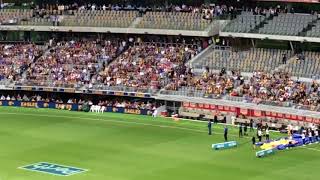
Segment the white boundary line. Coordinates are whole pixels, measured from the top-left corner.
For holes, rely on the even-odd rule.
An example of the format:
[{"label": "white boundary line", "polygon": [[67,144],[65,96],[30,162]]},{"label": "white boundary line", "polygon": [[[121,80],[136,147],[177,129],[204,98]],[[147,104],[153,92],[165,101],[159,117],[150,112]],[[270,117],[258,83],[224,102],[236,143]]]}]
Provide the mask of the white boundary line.
[{"label": "white boundary line", "polygon": [[[4,112],[0,112],[0,114],[15,115],[37,116],[44,117],[54,117],[67,118],[76,119],[93,121],[106,122],[110,122],[122,124],[134,124],[138,125],[155,127],[168,128],[173,129],[186,130],[194,132],[199,132],[204,133],[207,131],[198,130],[189,128],[173,126],[163,125],[157,125],[153,124],[136,122],[130,121],[109,120],[105,119],[100,119],[85,117],[72,116],[54,115],[35,114],[23,113],[16,113]],[[320,151],[319,149],[312,148],[306,147],[302,147],[305,149],[313,150],[316,151]],[[215,134],[222,134],[224,133],[213,132],[213,136]],[[238,137],[237,135],[231,134],[229,135],[233,137]],[[250,138],[250,137],[243,136],[243,138],[251,139]],[[185,119],[183,120],[187,121],[189,120]],[[193,119],[192,121],[194,121]]]},{"label": "white boundary line", "polygon": [[301,146],[303,147],[300,147],[306,149],[320,152],[320,149],[316,149],[316,148]]},{"label": "white boundary line", "polygon": [[[145,126],[159,127],[164,128],[179,129],[183,130],[187,130],[195,132],[207,132],[205,131],[182,127],[173,126],[163,125],[158,125],[154,124],[137,122],[131,121],[125,121],[113,120],[101,119],[86,117],[71,116],[55,115],[48,115],[38,114],[20,113],[6,113],[0,112],[0,114],[15,115],[22,115],[31,116],[50,117],[65,118],[85,120],[95,121],[102,122],[112,122],[122,124],[133,124]],[[103,118],[101,117],[100,117],[98,118]],[[221,132],[220,134],[222,134]]]}]

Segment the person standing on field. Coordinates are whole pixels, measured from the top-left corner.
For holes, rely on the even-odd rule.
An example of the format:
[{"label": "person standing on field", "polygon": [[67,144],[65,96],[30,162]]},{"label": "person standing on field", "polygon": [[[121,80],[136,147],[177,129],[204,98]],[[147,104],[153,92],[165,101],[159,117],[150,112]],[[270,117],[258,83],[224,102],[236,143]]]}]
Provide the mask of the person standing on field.
[{"label": "person standing on field", "polygon": [[256,147],[256,140],[255,136],[252,137],[252,141],[253,149],[257,148]]},{"label": "person standing on field", "polygon": [[261,128],[259,128],[257,133],[259,141],[260,143],[262,140],[262,132]]},{"label": "person standing on field", "polygon": [[228,140],[228,128],[229,127],[225,126],[224,131],[224,139],[226,143]]},{"label": "person standing on field", "polygon": [[210,119],[208,122],[208,135],[212,135],[212,121]]},{"label": "person standing on field", "polygon": [[269,132],[270,134],[268,126],[265,133],[266,133],[266,140],[269,141],[270,140],[270,136]]},{"label": "person standing on field", "polygon": [[250,119],[250,132],[253,132],[254,131],[253,126],[253,119]]},{"label": "person standing on field", "polygon": [[243,137],[243,125],[242,122],[239,126],[239,138]]}]

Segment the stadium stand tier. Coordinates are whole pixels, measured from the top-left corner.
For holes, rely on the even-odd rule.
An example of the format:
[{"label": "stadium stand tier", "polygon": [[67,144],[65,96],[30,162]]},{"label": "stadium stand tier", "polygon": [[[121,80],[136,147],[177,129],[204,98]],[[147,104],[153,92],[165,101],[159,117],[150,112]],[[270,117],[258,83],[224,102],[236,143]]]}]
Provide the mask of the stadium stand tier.
[{"label": "stadium stand tier", "polygon": [[206,67],[212,70],[221,70],[223,67],[227,70],[238,70],[242,72],[264,71],[268,72],[274,70],[282,64],[282,59],[285,53],[285,55],[290,58],[292,55],[293,57],[293,52],[289,50],[270,49],[256,48],[252,48],[248,50],[235,50],[231,48],[222,48],[216,47],[213,51],[203,58],[195,62],[193,62],[192,67],[195,69],[202,69]]},{"label": "stadium stand tier", "polygon": [[208,27],[211,22],[210,21],[203,18],[204,14],[198,13],[176,12],[147,12],[146,14],[138,25],[139,28],[143,28],[162,29],[169,29],[190,30],[203,30]]},{"label": "stadium stand tier", "polygon": [[17,9],[19,10],[13,9],[0,9],[0,25],[9,25],[18,24],[20,21],[27,20],[32,17],[33,13],[33,10],[23,9]]},{"label": "stadium stand tier", "polygon": [[264,22],[265,22],[267,17],[262,15],[256,15],[251,12],[244,11],[239,15],[227,25],[224,29],[224,31],[228,32],[247,33],[251,32],[256,28],[262,24]]},{"label": "stadium stand tier", "polygon": [[283,35],[296,36],[300,35],[299,33],[303,32],[308,26],[310,24],[317,19],[317,16],[313,15],[297,14],[279,14],[278,16],[274,16],[272,20],[267,21],[262,28],[259,29],[259,33],[270,34],[279,35]]}]

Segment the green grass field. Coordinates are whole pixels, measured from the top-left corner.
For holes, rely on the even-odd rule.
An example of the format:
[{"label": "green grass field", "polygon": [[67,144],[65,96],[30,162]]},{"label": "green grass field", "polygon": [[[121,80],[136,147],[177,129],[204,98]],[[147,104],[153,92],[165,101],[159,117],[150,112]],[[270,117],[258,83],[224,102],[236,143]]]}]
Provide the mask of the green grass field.
[{"label": "green grass field", "polygon": [[[320,175],[319,167],[320,163],[320,145],[312,145],[305,148],[300,148],[278,152],[274,155],[259,159],[255,157],[255,152],[252,148],[248,138],[239,139],[236,135],[238,129],[231,129],[230,134],[230,139],[238,141],[241,145],[237,148],[215,152],[211,148],[211,143],[223,142],[222,126],[215,126],[213,130],[217,133],[212,136],[207,135],[206,123],[187,121],[176,122],[165,118],[153,118],[145,116],[117,114],[113,113],[100,114],[41,109],[16,108],[0,107],[0,180],[56,180],[60,179],[77,180],[173,180],[204,180],[208,179],[233,180],[316,180]],[[85,173],[64,177],[19,169],[18,167],[39,162],[48,162],[88,169]]]}]

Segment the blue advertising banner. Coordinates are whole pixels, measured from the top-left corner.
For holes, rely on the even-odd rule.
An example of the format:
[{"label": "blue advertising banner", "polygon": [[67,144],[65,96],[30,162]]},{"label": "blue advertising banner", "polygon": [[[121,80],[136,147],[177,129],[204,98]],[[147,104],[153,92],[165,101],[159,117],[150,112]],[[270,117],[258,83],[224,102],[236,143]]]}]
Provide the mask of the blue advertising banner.
[{"label": "blue advertising banner", "polygon": [[[113,91],[95,90],[91,90],[87,89],[89,90],[83,90],[82,93],[95,94],[104,95],[123,96],[128,96],[146,98],[151,98],[151,94],[149,93],[128,92],[120,91]],[[38,91],[57,92],[63,92],[74,93],[77,91],[73,88],[57,88],[45,87],[27,86],[15,86],[14,89],[17,90],[34,91]]]},{"label": "blue advertising banner", "polygon": [[212,144],[212,148],[215,150],[225,149],[235,147],[237,146],[237,142],[235,141],[228,141],[230,142],[225,142],[216,144]]},{"label": "blue advertising banner", "polygon": [[[40,108],[41,108],[62,109],[76,111],[81,111],[82,109],[82,105],[80,104],[57,103],[53,102],[35,101],[14,101],[0,100],[0,106],[8,106],[21,107]],[[151,110],[143,109],[136,109],[120,107],[116,107],[108,106],[105,112],[125,113],[130,114],[150,115],[152,114],[152,111]]]}]

